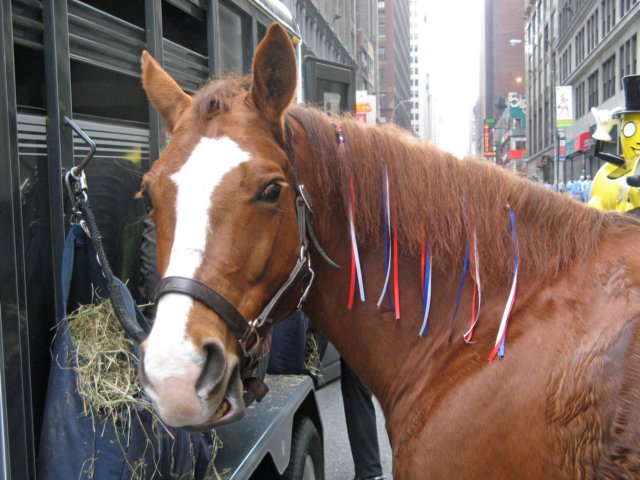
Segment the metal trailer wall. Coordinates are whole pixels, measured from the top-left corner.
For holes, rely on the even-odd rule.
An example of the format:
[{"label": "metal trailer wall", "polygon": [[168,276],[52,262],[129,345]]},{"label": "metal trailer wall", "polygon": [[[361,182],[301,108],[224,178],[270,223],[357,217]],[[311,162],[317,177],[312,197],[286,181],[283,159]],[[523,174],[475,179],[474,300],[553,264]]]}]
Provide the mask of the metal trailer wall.
[{"label": "metal trailer wall", "polygon": [[49,349],[54,321],[63,314],[59,278],[62,247],[67,227],[61,173],[86,151],[64,123],[65,114],[80,122],[98,144],[98,155],[115,160],[134,152],[140,169],[145,171],[167,141],[158,114],[148,106],[140,85],[139,57],[143,47],[159,60],[185,90],[192,92],[209,77],[227,71],[248,73],[253,51],[271,21],[264,11],[248,0],[147,0],[143,1],[118,0],[3,0],[0,6],[2,71],[0,78],[0,232],[0,362],[0,478],[36,479],[39,431],[49,366]]}]

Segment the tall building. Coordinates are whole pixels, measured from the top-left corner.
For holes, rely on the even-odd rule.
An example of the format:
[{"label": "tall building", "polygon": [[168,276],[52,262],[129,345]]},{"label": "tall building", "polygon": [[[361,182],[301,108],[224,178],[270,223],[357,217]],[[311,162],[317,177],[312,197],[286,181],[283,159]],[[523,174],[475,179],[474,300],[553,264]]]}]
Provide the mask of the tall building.
[{"label": "tall building", "polygon": [[[593,156],[593,145],[591,134],[595,128],[595,120],[589,111],[593,107],[609,109],[624,104],[621,80],[622,76],[638,73],[638,32],[640,28],[640,4],[635,0],[554,0],[544,3],[526,0],[527,82],[531,120],[528,129],[529,157],[527,167],[529,174],[550,182],[576,179],[583,175],[594,175],[602,162]],[[570,87],[572,107],[570,125],[556,128],[555,99],[555,86]]]},{"label": "tall building", "polygon": [[485,0],[484,6],[483,53],[481,61],[481,78],[480,99],[476,112],[477,152],[489,160],[501,160],[496,151],[503,140],[504,132],[495,132],[495,125],[507,108],[509,100],[517,98],[519,102],[524,99],[524,29],[523,18],[524,8],[522,0]]},{"label": "tall building", "polygon": [[338,63],[355,66],[355,13],[352,2],[343,2],[327,0],[284,0],[283,3],[293,12],[300,29],[303,40],[303,55],[311,55]]},{"label": "tall building", "polygon": [[378,19],[377,0],[356,0],[356,43],[355,47],[357,67],[356,76],[356,89],[365,91],[369,94],[377,95],[378,91]]},{"label": "tall building", "polygon": [[393,122],[407,129],[411,129],[410,55],[410,43],[409,0],[378,0],[378,36],[379,46],[378,50],[379,68],[379,94],[380,114],[379,119],[381,123]]},{"label": "tall building", "polygon": [[428,138],[428,81],[426,55],[427,55],[426,32],[427,25],[426,6],[426,2],[419,0],[410,0],[410,79],[411,101],[411,122],[412,130],[419,136],[424,139]]},{"label": "tall building", "polygon": [[[559,137],[558,144],[559,149],[558,176],[561,180],[577,179],[582,175],[594,175],[603,162],[592,155],[593,146],[591,135],[595,127],[595,120],[590,111],[592,107],[607,109],[625,106],[621,80],[623,76],[638,73],[638,33],[640,29],[640,4],[635,0],[587,0],[575,1],[559,0],[558,5],[558,32],[557,49],[558,69],[556,77],[557,84],[572,87],[573,99],[573,125],[558,130]],[[616,138],[617,134],[613,132],[612,137]]]},{"label": "tall building", "polygon": [[525,4],[526,82],[529,120],[527,129],[528,151],[526,166],[528,177],[547,182],[554,182],[554,106],[555,87],[557,83],[557,0],[538,2],[531,0],[526,0]]},{"label": "tall building", "polygon": [[314,4],[317,8],[329,27],[338,37],[346,49],[353,57],[355,52],[356,34],[355,0],[315,0],[311,1],[307,0],[297,0],[298,3]]}]

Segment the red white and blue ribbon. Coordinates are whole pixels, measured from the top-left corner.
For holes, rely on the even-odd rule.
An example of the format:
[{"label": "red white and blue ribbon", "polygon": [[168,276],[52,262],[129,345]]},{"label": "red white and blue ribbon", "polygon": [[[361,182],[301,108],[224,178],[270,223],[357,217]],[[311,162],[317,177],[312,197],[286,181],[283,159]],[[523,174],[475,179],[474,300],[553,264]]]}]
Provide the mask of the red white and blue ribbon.
[{"label": "red white and blue ribbon", "polygon": [[472,340],[474,330],[479,320],[482,297],[482,292],[480,276],[480,269],[476,231],[474,229],[473,242],[473,255],[474,273],[472,277],[474,281],[474,288],[472,302],[472,310],[470,327],[464,335],[463,338],[466,343],[473,343]]},{"label": "red white and blue ribbon", "polygon": [[[349,229],[351,245],[351,274],[348,303],[348,308],[351,309],[353,305],[355,290],[356,276],[358,281],[360,299],[364,303],[365,297],[362,273],[356,237],[355,223],[354,221],[355,215],[356,199],[355,190],[352,177],[350,175],[350,200],[348,206],[348,211]],[[331,121],[331,125],[335,130],[338,143],[338,148],[344,148],[345,142],[343,129],[336,123]]]},{"label": "red white and blue ribbon", "polygon": [[379,298],[377,304],[379,309],[386,292],[388,294],[388,286],[391,273],[392,262],[391,227],[390,217],[391,213],[390,206],[390,193],[388,173],[386,168],[383,164],[382,169],[383,182],[382,195],[383,229],[384,227],[384,245],[386,272],[384,284]]},{"label": "red white and blue ribbon", "polygon": [[469,246],[468,241],[465,246],[464,258],[463,265],[463,269],[460,282],[458,288],[456,300],[455,307],[452,319],[450,325],[450,331],[449,336],[448,343],[451,343],[453,331],[453,328],[456,318],[459,307],[462,291],[464,283],[465,282],[468,269],[469,259]]},{"label": "red white and blue ribbon", "polygon": [[432,274],[432,261],[431,250],[423,240],[421,248],[421,286],[423,298],[423,316],[422,323],[419,334],[420,337],[427,335],[428,331],[428,321],[431,299],[431,292],[432,284],[431,280]]},{"label": "red white and blue ribbon", "polygon": [[505,353],[506,337],[506,333],[510,316],[514,305],[517,291],[518,275],[518,248],[516,232],[516,226],[515,215],[510,205],[506,205],[510,213],[511,232],[513,248],[513,280],[496,339],[494,347],[489,356],[488,360],[491,364],[497,355],[502,359]]},{"label": "red white and blue ribbon", "polygon": [[398,245],[398,230],[397,225],[398,224],[394,223],[393,240],[393,251],[394,267],[393,271],[394,275],[394,299],[395,319],[398,320],[400,319],[400,298],[399,275],[399,267],[398,254],[399,250]]},{"label": "red white and blue ribbon", "polygon": [[350,185],[351,195],[348,207],[349,222],[351,245],[351,274],[350,291],[348,304],[348,308],[351,309],[353,305],[356,276],[358,282],[360,301],[365,302],[365,295],[363,283],[363,279],[357,243],[354,220],[355,190],[352,178],[350,178]]}]

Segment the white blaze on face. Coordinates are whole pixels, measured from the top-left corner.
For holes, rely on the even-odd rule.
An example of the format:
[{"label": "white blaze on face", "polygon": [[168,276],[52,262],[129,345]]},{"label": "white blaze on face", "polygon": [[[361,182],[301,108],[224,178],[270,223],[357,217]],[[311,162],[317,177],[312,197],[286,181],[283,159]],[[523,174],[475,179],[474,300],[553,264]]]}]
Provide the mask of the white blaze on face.
[{"label": "white blaze on face", "polygon": [[[170,177],[177,187],[175,232],[168,266],[165,276],[178,276],[194,278],[195,273],[202,263],[208,235],[211,227],[209,220],[213,193],[225,175],[250,159],[250,155],[228,137],[215,138],[202,138],[182,167]],[[184,389],[190,388],[193,393],[204,360],[187,337],[186,330],[187,322],[194,300],[187,295],[171,293],[163,296],[158,303],[156,318],[145,349],[145,372],[153,387],[152,397],[161,397],[166,393],[177,389],[184,390],[175,382],[183,384]],[[189,393],[181,390],[176,395]],[[161,409],[165,399],[158,403]]]}]

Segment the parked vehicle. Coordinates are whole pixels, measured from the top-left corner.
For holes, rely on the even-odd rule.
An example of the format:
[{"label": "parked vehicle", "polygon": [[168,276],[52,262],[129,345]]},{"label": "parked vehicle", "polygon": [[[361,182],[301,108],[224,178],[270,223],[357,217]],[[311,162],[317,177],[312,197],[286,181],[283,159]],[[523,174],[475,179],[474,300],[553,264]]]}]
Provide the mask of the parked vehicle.
[{"label": "parked vehicle", "polygon": [[[159,117],[149,106],[140,85],[139,55],[145,48],[158,59],[187,92],[193,93],[208,77],[229,71],[241,74],[249,71],[253,50],[271,22],[279,21],[297,41],[301,82],[297,99],[338,106],[339,110],[352,110],[355,99],[353,67],[305,56],[301,35],[291,13],[278,1],[250,0],[195,2],[180,0],[133,2],[122,0],[13,0],[0,6],[2,68],[0,104],[0,145],[3,160],[0,164],[0,246],[4,258],[0,265],[0,359],[0,478],[36,479],[37,455],[50,360],[50,348],[55,320],[64,314],[60,278],[62,249],[70,217],[61,175],[84,156],[88,147],[63,121],[68,115],[97,143],[97,153],[87,169],[92,201],[101,216],[100,224],[113,268],[128,284],[135,299],[144,298],[147,275],[139,258],[144,233],[140,207],[132,197],[115,193],[135,190],[140,174],[147,170],[167,141]],[[302,377],[267,377],[271,390],[262,403],[253,405],[244,421],[220,430],[225,445],[218,460],[230,478],[268,478],[282,475],[314,465],[313,475],[305,478],[322,478],[315,432],[322,448],[322,424],[317,408],[312,380]],[[338,373],[337,353],[329,347],[332,366],[324,372],[323,382]]]}]

